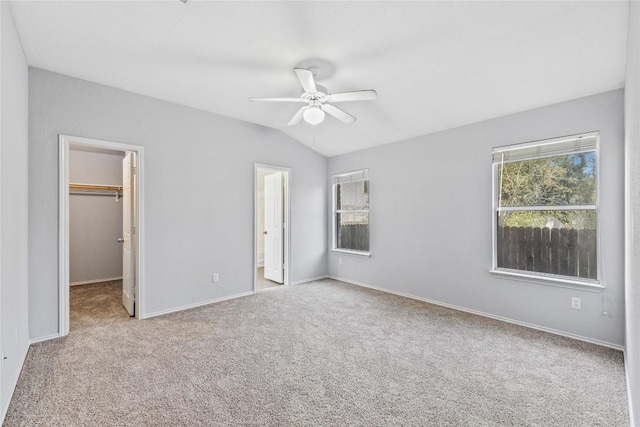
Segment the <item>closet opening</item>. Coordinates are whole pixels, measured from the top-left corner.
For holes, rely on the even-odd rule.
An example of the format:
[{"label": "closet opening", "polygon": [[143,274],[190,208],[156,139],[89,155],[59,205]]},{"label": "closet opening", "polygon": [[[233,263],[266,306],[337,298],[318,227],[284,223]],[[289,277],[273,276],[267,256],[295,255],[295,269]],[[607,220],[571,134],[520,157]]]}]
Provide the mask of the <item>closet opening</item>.
[{"label": "closet opening", "polygon": [[254,170],[254,186],[255,190],[254,207],[254,291],[269,289],[275,289],[281,285],[287,285],[289,281],[290,203],[290,169],[276,166],[256,164]]},{"label": "closet opening", "polygon": [[125,321],[132,317],[142,318],[142,273],[141,262],[143,249],[141,235],[143,230],[142,213],[142,147],[60,135],[60,301],[59,336],[67,335],[69,330],[114,321]]}]

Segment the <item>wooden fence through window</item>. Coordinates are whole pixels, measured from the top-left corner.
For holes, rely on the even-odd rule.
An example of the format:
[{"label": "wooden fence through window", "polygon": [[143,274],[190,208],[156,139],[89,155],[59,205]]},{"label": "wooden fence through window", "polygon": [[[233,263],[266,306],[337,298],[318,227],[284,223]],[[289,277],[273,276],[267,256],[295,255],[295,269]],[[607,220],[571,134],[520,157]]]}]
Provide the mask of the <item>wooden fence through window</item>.
[{"label": "wooden fence through window", "polygon": [[497,246],[497,267],[522,270],[593,279],[597,279],[597,238],[595,230],[558,229],[522,227],[498,227]]},{"label": "wooden fence through window", "polygon": [[359,251],[369,251],[369,224],[341,224],[338,230],[337,243],[338,243],[337,247],[341,249],[347,249]]}]

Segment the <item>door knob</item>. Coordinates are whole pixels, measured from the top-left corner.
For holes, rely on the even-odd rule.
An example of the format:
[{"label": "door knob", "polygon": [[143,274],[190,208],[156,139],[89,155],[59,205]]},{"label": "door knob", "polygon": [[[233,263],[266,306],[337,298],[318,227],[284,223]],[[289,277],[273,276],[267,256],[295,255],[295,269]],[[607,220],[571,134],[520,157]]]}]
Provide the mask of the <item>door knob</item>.
[{"label": "door knob", "polygon": [[267,233],[266,229],[263,233],[265,236]]},{"label": "door knob", "polygon": [[117,241],[118,243],[122,243],[124,242],[124,238],[118,238]]}]

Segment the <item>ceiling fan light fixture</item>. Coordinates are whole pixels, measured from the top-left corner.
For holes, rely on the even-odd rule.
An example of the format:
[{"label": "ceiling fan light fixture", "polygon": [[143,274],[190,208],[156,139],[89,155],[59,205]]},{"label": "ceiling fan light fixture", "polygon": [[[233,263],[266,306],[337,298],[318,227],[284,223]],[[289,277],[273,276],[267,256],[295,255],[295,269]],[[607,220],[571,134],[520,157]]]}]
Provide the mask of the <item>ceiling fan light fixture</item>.
[{"label": "ceiling fan light fixture", "polygon": [[317,69],[293,68],[303,89],[301,96],[297,98],[252,97],[248,99],[251,102],[298,102],[308,104],[298,109],[286,126],[294,126],[304,119],[308,124],[315,125],[319,124],[325,120],[325,113],[333,117],[346,124],[355,122],[356,118],[348,113],[333,105],[333,103],[349,101],[360,101],[377,99],[377,95],[376,91],[372,89],[333,93],[329,93],[323,86],[317,85],[315,81]]},{"label": "ceiling fan light fixture", "polygon": [[325,117],[325,113],[317,106],[311,106],[305,110],[303,114],[303,117],[306,122],[312,125],[316,125],[322,122]]}]

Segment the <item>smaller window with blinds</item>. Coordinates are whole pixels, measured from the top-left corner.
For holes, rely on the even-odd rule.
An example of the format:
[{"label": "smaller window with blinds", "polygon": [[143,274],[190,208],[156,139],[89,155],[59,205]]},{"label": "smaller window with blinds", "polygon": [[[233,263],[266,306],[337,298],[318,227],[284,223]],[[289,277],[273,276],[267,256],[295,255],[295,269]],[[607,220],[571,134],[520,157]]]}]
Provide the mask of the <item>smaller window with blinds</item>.
[{"label": "smaller window with blinds", "polygon": [[494,273],[508,273],[597,285],[599,281],[598,224],[597,206],[598,202],[597,168],[598,132],[494,148],[493,153],[494,185]]},{"label": "smaller window with blinds", "polygon": [[333,175],[333,250],[351,252],[363,255],[369,255],[370,244],[369,239],[370,232],[369,225],[369,182],[368,169],[354,171]]}]

